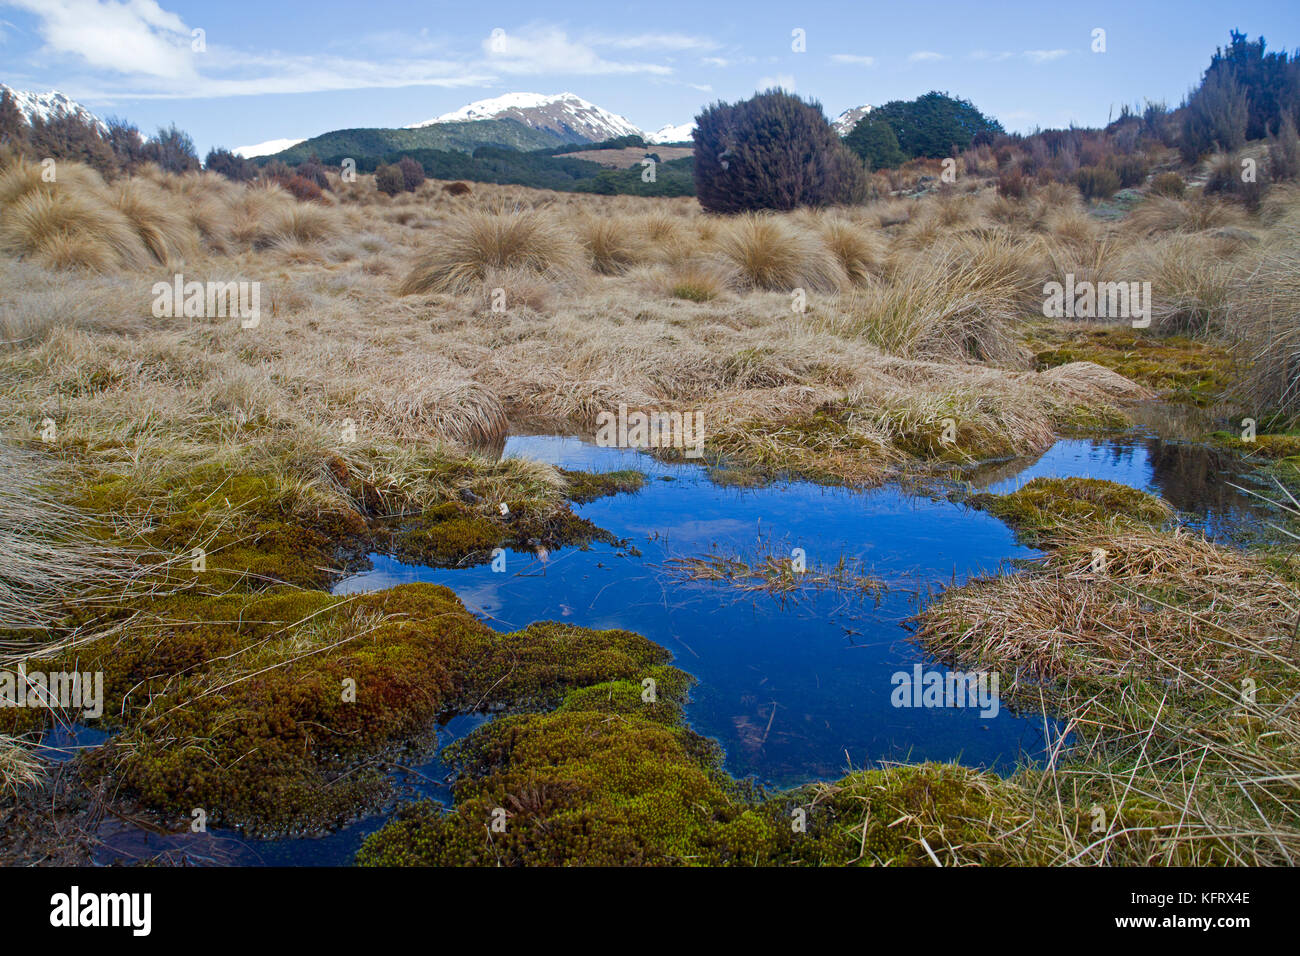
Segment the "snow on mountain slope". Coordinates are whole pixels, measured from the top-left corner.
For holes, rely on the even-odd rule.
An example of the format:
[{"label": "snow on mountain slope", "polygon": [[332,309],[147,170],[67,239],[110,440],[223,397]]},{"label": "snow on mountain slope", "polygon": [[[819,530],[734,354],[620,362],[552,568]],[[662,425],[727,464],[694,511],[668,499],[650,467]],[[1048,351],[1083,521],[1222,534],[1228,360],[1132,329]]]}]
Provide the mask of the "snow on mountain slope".
[{"label": "snow on mountain slope", "polygon": [[684,124],[676,125],[667,125],[652,133],[646,133],[645,138],[649,143],[656,144],[687,142],[691,141],[695,125],[693,121]]},{"label": "snow on mountain slope", "polygon": [[871,105],[865,105],[845,110],[832,122],[832,126],[840,137],[847,136],[862,118],[873,109]]},{"label": "snow on mountain slope", "polygon": [[563,136],[589,142],[597,142],[625,135],[641,135],[642,131],[624,117],[610,112],[571,93],[548,95],[523,92],[516,92],[471,103],[459,109],[406,127],[412,129],[444,123],[494,119],[514,119],[534,128],[548,130]]},{"label": "snow on mountain slope", "polygon": [[244,158],[252,158],[274,154],[305,141],[301,138],[283,138],[270,140],[257,144],[235,147],[232,152]]},{"label": "snow on mountain slope", "polygon": [[17,90],[0,83],[0,90],[7,90],[15,100],[18,107],[30,123],[35,116],[47,120],[61,113],[66,113],[80,117],[103,129],[107,128],[101,119],[92,112],[61,92],[54,90],[44,93]]}]

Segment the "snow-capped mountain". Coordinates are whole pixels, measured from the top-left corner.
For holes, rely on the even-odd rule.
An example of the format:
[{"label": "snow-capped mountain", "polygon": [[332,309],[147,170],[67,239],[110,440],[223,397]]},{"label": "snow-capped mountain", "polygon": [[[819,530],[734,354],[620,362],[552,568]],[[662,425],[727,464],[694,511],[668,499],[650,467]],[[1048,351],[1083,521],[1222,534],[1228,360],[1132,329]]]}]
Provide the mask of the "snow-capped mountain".
[{"label": "snow-capped mountain", "polygon": [[872,110],[871,104],[845,110],[832,122],[832,126],[840,137],[845,137],[864,116]]},{"label": "snow-capped mountain", "polygon": [[44,93],[17,90],[0,83],[0,90],[8,91],[29,123],[35,116],[47,120],[62,113],[66,113],[77,116],[106,130],[106,124],[95,114],[64,94],[54,90]]},{"label": "snow-capped mountain", "polygon": [[696,124],[692,121],[684,124],[676,125],[667,125],[652,133],[645,133],[644,137],[648,143],[655,144],[690,142]]},{"label": "snow-capped mountain", "polygon": [[286,138],[282,139],[273,139],[257,144],[235,147],[232,152],[244,158],[252,158],[275,154],[305,141],[301,138]]},{"label": "snow-capped mountain", "polygon": [[516,92],[474,102],[452,112],[405,127],[413,129],[444,123],[494,119],[514,119],[534,128],[548,130],[564,137],[591,143],[625,135],[643,135],[641,130],[625,118],[601,108],[571,93],[550,95]]}]

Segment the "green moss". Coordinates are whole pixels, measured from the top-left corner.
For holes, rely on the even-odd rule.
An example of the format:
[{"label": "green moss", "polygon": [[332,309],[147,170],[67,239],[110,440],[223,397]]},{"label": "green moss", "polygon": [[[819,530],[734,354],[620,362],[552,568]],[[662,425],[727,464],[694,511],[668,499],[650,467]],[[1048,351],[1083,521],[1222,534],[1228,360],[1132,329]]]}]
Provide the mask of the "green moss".
[{"label": "green moss", "polygon": [[595,541],[617,544],[616,538],[562,504],[527,499],[506,501],[507,512],[485,514],[465,504],[450,502],[433,507],[419,515],[386,524],[380,545],[405,562],[433,566],[463,566],[488,562],[495,547],[531,550],[541,547],[553,549],[565,546],[585,546]]},{"label": "green moss", "polygon": [[1150,331],[1115,325],[1100,326],[1081,323],[1041,322],[1030,325],[1028,344],[1040,369],[1081,361],[1089,361],[1101,365],[1162,394],[1166,400],[1204,406],[1215,404],[1233,381],[1233,361],[1228,347],[1180,336],[1159,336]]},{"label": "green moss", "polygon": [[566,481],[566,496],[575,503],[586,503],[602,497],[639,491],[646,481],[646,476],[641,472],[633,470],[620,470],[608,472],[590,472],[559,469]]},{"label": "green moss", "polygon": [[[92,515],[118,514],[147,516],[143,543],[155,551],[177,557],[167,576],[169,583],[199,583],[212,589],[259,588],[280,582],[303,587],[323,587],[334,580],[328,569],[359,565],[367,549],[368,529],[363,515],[338,501],[305,491],[299,483],[273,472],[241,472],[215,463],[168,476],[162,491],[141,488],[125,477],[114,476],[90,485],[75,503]],[[200,573],[191,569],[194,549],[204,550],[204,568]]]},{"label": "green moss", "polygon": [[[951,764],[924,763],[864,771],[850,775],[833,784],[815,785],[775,797],[766,804],[780,843],[771,851],[775,860],[785,864],[841,865],[934,866],[931,851],[942,865],[1044,865],[1052,861],[1051,850],[1057,839],[1034,815],[1031,795],[1014,781]],[[806,832],[797,832],[791,824],[797,810],[803,810]]]},{"label": "green moss", "polygon": [[[503,718],[481,728],[449,750],[446,757],[460,768],[453,809],[445,814],[431,803],[411,807],[366,841],[357,857],[362,865],[648,865],[761,862],[772,839],[771,824],[720,769],[718,748],[640,700],[641,686],[635,681],[573,693],[556,712]],[[492,830],[493,818],[504,819],[504,832]]]},{"label": "green moss", "polygon": [[1169,506],[1156,497],[1128,486],[1105,480],[1078,478],[1035,478],[1016,492],[1004,495],[976,495],[970,502],[1001,518],[1032,539],[1058,530],[1079,528],[1082,524],[1129,523],[1159,526],[1173,515]]},{"label": "green moss", "polygon": [[556,704],[567,690],[654,675],[664,685],[667,702],[645,713],[675,715],[673,702],[684,695],[685,675],[664,667],[669,655],[663,648],[632,632],[589,630],[548,622],[500,635],[469,614],[448,588],[413,584],[353,597],[291,590],[164,601],[137,622],[140,636],[82,654],[82,669],[106,668],[106,698],[117,701],[122,731],[95,757],[97,772],[150,808],[181,815],[202,806],[214,822],[275,832],[336,822],[382,797],[388,786],[372,760],[406,741],[424,739],[439,714],[545,706]]},{"label": "green moss", "polygon": [[[929,764],[892,767],[853,774],[839,782],[765,797],[721,773],[718,747],[681,726],[679,710],[659,706],[685,691],[681,680],[673,687],[660,668],[660,705],[645,704],[638,682],[612,682],[571,692],[555,712],[505,718],[479,729],[445,754],[461,770],[451,810],[427,802],[406,807],[363,845],[356,860],[363,865],[933,865],[920,840],[925,839],[945,864],[1046,862],[1054,840],[1033,818],[1031,797],[1018,783],[957,766]],[[504,830],[491,828],[494,818],[504,820]]]},{"label": "green moss", "polygon": [[1253,441],[1247,442],[1242,439],[1240,432],[1218,431],[1209,436],[1215,443],[1245,455],[1258,456],[1274,461],[1300,458],[1300,433],[1292,432],[1272,434],[1257,434]]},{"label": "green moss", "polygon": [[449,502],[429,509],[417,517],[404,522],[393,538],[393,550],[397,557],[405,562],[441,566],[482,563],[488,560],[493,549],[499,546],[504,537],[503,529],[495,522],[465,506]]}]

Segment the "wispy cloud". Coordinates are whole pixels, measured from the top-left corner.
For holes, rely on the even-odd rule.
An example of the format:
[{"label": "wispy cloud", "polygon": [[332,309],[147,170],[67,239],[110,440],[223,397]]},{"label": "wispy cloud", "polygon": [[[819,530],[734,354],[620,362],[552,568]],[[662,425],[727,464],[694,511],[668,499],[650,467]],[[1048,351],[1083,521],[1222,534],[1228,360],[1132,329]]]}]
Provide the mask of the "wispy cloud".
[{"label": "wispy cloud", "polygon": [[909,54],[907,59],[911,62],[930,62],[943,60],[947,58],[944,54],[931,51],[919,51]]},{"label": "wispy cloud", "polygon": [[795,79],[792,74],[784,73],[779,73],[774,75],[764,76],[759,79],[757,83],[756,89],[761,90],[766,90],[772,88],[780,88],[792,93],[796,89]]},{"label": "wispy cloud", "polygon": [[1018,54],[1010,51],[992,52],[985,50],[977,50],[968,54],[969,58],[987,62],[1001,62],[1020,57],[1035,63],[1049,62],[1068,55],[1069,51],[1065,49],[1052,49],[1050,50],[1026,50]]},{"label": "wispy cloud", "polygon": [[575,38],[556,26],[534,24],[484,37],[481,46],[460,54],[448,40],[421,33],[370,32],[357,37],[345,55],[299,55],[268,49],[227,47],[205,36],[206,49],[194,50],[191,27],[177,14],[163,9],[156,0],[0,0],[0,6],[9,5],[33,14],[42,44],[40,59],[78,77],[70,85],[84,98],[187,99],[423,86],[468,87],[492,85],[507,75],[642,75],[666,77],[675,71],[667,64],[620,57],[617,51],[702,52],[717,47],[710,38],[679,33],[636,33]]},{"label": "wispy cloud", "polygon": [[571,39],[565,31],[553,26],[531,25],[516,32],[504,31],[484,38],[482,48],[487,64],[492,68],[506,74],[641,74],[664,75],[672,73],[672,68],[662,64],[618,61],[602,57],[591,44]]},{"label": "wispy cloud", "polygon": [[875,65],[876,61],[874,57],[861,55],[847,54],[832,54],[830,58],[834,63],[849,64],[870,67]]},{"label": "wispy cloud", "polygon": [[662,34],[649,33],[630,35],[591,35],[584,39],[593,46],[633,50],[662,50],[676,52],[699,51],[710,51],[718,48],[719,44],[710,38],[683,34]]}]

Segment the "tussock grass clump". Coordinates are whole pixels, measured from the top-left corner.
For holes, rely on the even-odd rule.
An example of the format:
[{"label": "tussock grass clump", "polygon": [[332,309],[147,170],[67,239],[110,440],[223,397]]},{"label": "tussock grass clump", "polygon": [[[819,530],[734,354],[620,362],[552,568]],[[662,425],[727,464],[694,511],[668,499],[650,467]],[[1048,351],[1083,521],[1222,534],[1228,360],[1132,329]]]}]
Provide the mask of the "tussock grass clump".
[{"label": "tussock grass clump", "polygon": [[788,291],[798,288],[819,292],[836,292],[847,286],[848,279],[841,265],[814,236],[778,217],[761,214],[744,214],[729,222],[718,237],[717,246],[722,257],[737,270],[739,280],[750,288],[777,291]]},{"label": "tussock grass clump", "polygon": [[662,267],[653,274],[653,287],[660,294],[676,299],[700,303],[712,301],[725,293],[734,276],[734,272],[716,263],[698,259],[690,259],[683,262]]},{"label": "tussock grass clump", "polygon": [[1167,195],[1153,195],[1137,206],[1124,221],[1124,229],[1136,235],[1147,236],[1170,232],[1195,232],[1244,225],[1249,219],[1240,207],[1213,199],[1203,198],[1182,199]]},{"label": "tussock grass clump", "polygon": [[466,447],[489,446],[504,438],[508,425],[506,415],[499,399],[491,390],[476,382],[456,379],[454,370],[432,365],[426,368],[403,368],[401,380],[366,389],[357,399],[367,420],[377,420],[387,432],[408,440],[425,441],[437,436]]},{"label": "tussock grass clump", "polygon": [[628,229],[626,223],[619,220],[601,217],[583,216],[580,221],[579,228],[580,238],[587,251],[592,269],[603,275],[617,275],[636,265],[646,261],[648,254],[644,239]]},{"label": "tussock grass clump", "polygon": [[1237,386],[1237,392],[1250,406],[1263,412],[1275,412],[1292,422],[1300,420],[1300,322],[1300,243],[1293,241],[1275,245],[1262,256],[1250,273],[1241,278],[1232,310],[1232,330],[1234,334],[1234,350],[1238,358],[1249,371]]},{"label": "tussock grass clump", "polygon": [[0,485],[0,634],[0,662],[8,662],[13,656],[44,648],[61,634],[63,621],[74,607],[119,599],[136,578],[139,566],[134,555],[121,547],[101,540],[88,516],[54,498],[49,490],[56,477],[53,465],[42,457],[0,442],[0,467],[7,478]]},{"label": "tussock grass clump", "polygon": [[829,323],[838,334],[860,336],[894,355],[930,359],[972,359],[1023,366],[1027,360],[1012,326],[1031,306],[1040,281],[1041,253],[1038,246],[999,235],[948,240],[932,252],[908,257],[887,283],[874,284],[848,298],[841,313]]},{"label": "tussock grass clump", "polygon": [[1218,244],[1213,238],[1204,235],[1175,233],[1167,235],[1155,235],[1128,248],[1123,255],[1118,266],[1120,277],[1127,281],[1150,281],[1152,291],[1152,325],[1163,334],[1203,335],[1210,331],[1226,331],[1232,321],[1230,316],[1237,288],[1237,265],[1222,254]]},{"label": "tussock grass clump", "polygon": [[30,750],[17,739],[11,736],[0,734],[0,795],[9,794],[16,795],[21,791],[39,782],[43,775],[43,769],[41,763]]},{"label": "tussock grass clump", "polygon": [[112,199],[114,207],[119,210],[135,230],[153,257],[161,264],[167,265],[181,262],[196,250],[195,226],[178,208],[174,198],[145,180],[128,180],[114,188]]},{"label": "tussock grass clump", "polygon": [[319,243],[335,235],[339,228],[333,211],[326,207],[306,202],[293,202],[283,204],[269,211],[256,241],[263,246]]},{"label": "tussock grass clump", "polygon": [[1036,708],[1046,701],[1077,737],[1038,777],[1037,793],[1055,793],[1061,812],[1088,812],[1102,827],[1075,832],[1061,863],[1248,865],[1293,864],[1300,847],[1293,768],[1300,753],[1300,726],[1294,706],[1300,680],[1289,630],[1297,612],[1295,586],[1259,558],[1212,544],[1198,535],[1131,524],[1111,527],[1061,514],[1040,569],[978,580],[947,592],[924,613],[918,637],[926,648],[953,666],[1000,671],[1003,696]]},{"label": "tussock grass clump", "polygon": [[86,194],[63,190],[53,193],[33,189],[5,207],[0,222],[0,251],[20,257],[29,257],[51,269],[79,268],[94,272],[105,272],[120,268],[135,269],[154,261],[132,224],[122,213],[108,205],[100,194]]},{"label": "tussock grass clump", "polygon": [[[926,460],[959,461],[1035,453],[1049,448],[1056,438],[1050,408],[1040,399],[1010,385],[988,390],[966,382],[957,387],[937,383],[926,391],[898,389],[876,400],[876,422],[891,438],[893,444],[909,456]],[[952,423],[953,435],[947,436],[947,423]]]},{"label": "tussock grass clump", "polygon": [[873,234],[845,219],[831,218],[822,226],[821,233],[826,246],[835,257],[851,283],[861,284],[881,272],[886,257],[883,243]]},{"label": "tussock grass clump", "polygon": [[0,170],[0,210],[30,194],[40,192],[51,194],[57,191],[80,194],[87,197],[104,195],[105,184],[101,176],[94,169],[78,163],[70,162],[59,162],[54,169],[55,179],[47,182],[45,167],[17,158]]},{"label": "tussock grass clump", "polygon": [[579,248],[562,224],[536,210],[515,210],[496,212],[471,210],[451,219],[434,247],[419,258],[399,287],[399,295],[433,292],[465,293],[481,283],[489,269],[517,269],[539,275],[557,278],[576,272],[580,264]]}]

